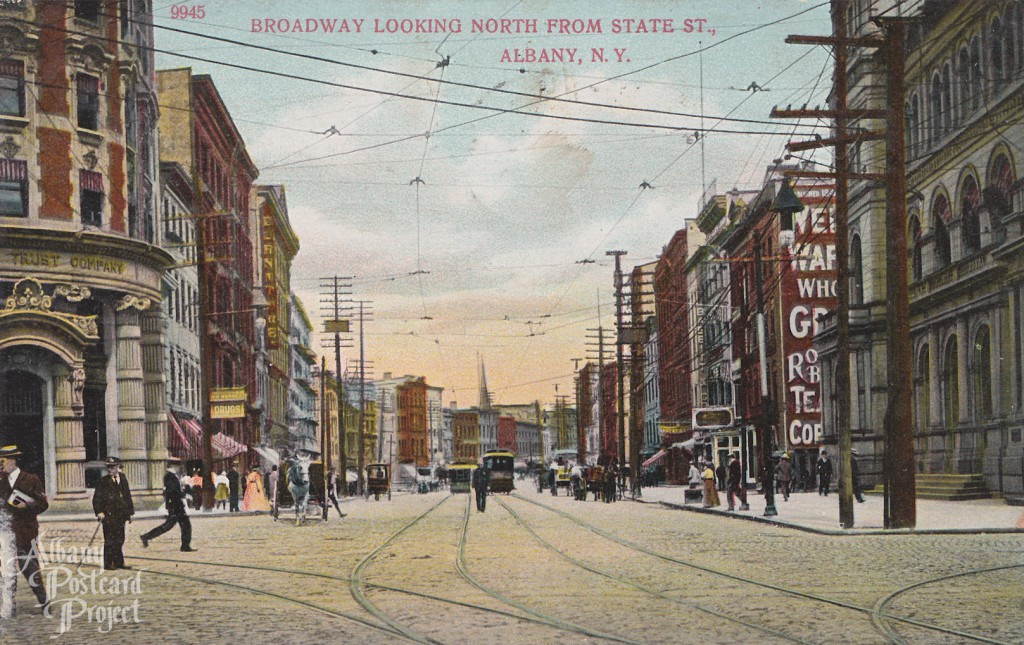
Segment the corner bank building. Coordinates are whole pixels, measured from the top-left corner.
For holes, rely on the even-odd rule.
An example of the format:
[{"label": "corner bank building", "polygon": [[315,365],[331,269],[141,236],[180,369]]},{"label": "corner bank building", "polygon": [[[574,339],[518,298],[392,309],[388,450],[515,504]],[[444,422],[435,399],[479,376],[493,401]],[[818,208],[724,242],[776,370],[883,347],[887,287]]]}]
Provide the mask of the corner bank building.
[{"label": "corner bank building", "polygon": [[47,494],[58,509],[84,506],[106,456],[120,456],[132,489],[143,499],[158,492],[167,453],[160,279],[173,260],[160,247],[155,219],[158,184],[155,129],[157,118],[152,53],[151,1],[52,1],[0,3],[0,444],[17,444],[25,454],[21,467],[42,477]]}]

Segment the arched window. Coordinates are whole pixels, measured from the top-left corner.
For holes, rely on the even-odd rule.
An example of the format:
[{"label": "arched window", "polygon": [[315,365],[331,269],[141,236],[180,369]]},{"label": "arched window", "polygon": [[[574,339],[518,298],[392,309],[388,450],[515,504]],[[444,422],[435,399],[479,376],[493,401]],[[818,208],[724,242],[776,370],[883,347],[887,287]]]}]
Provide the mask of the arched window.
[{"label": "arched window", "polygon": [[930,422],[930,365],[929,348],[926,344],[920,350],[917,363],[917,368],[914,383],[916,392],[915,399],[917,411],[915,416],[917,429],[921,432],[928,429]]},{"label": "arched window", "polygon": [[981,202],[980,190],[976,179],[972,176],[968,176],[963,183],[961,190],[961,230],[964,249],[964,255],[973,254],[980,250],[981,244],[981,231],[979,209]]},{"label": "arched window", "polygon": [[1003,25],[1003,36],[1004,70],[1007,81],[1013,77],[1012,71],[1017,67],[1016,59],[1018,55],[1016,44],[1016,37],[1014,19],[1014,7],[1008,6],[1004,14]]},{"label": "arched window", "polygon": [[992,368],[990,334],[988,325],[982,325],[978,330],[975,337],[973,366],[974,406],[977,421],[986,421],[991,418],[993,409],[992,400]]},{"label": "arched window", "polygon": [[937,72],[933,77],[931,90],[930,105],[931,108],[928,120],[929,124],[928,130],[929,134],[929,146],[936,144],[941,136],[942,124],[942,85],[940,76]]},{"label": "arched window", "polygon": [[959,418],[959,387],[958,376],[959,372],[958,357],[958,344],[956,336],[952,336],[947,342],[943,362],[941,374],[941,381],[943,401],[943,420],[946,428],[955,428]]},{"label": "arched window", "polygon": [[971,82],[971,88],[972,110],[976,110],[980,108],[982,100],[982,60],[980,39],[976,37],[971,41],[970,52]]},{"label": "arched window", "polygon": [[922,238],[922,229],[919,217],[915,214],[911,216],[909,226],[909,240],[911,244],[910,254],[911,264],[911,275],[913,281],[919,281],[923,276],[922,247],[921,236]]},{"label": "arched window", "polygon": [[952,130],[953,124],[952,93],[952,75],[950,66],[947,62],[943,69],[942,76],[942,132],[945,134]]},{"label": "arched window", "polygon": [[932,224],[934,235],[934,251],[936,268],[940,269],[947,266],[951,263],[951,249],[950,236],[948,227],[951,220],[951,212],[949,202],[945,195],[940,195],[934,203],[932,215]]},{"label": "arched window", "polygon": [[911,126],[911,158],[917,157],[921,152],[921,120],[920,97],[916,92],[912,97],[910,104]]},{"label": "arched window", "polygon": [[851,238],[850,247],[850,277],[851,281],[850,290],[850,300],[851,304],[862,304],[864,300],[862,252],[861,245],[861,239],[859,235],[855,235]]},{"label": "arched window", "polygon": [[1004,38],[1002,24],[999,18],[995,18],[992,23],[990,30],[990,74],[992,95],[1002,87],[1005,72],[1004,63],[1003,44]]},{"label": "arched window", "polygon": [[965,46],[960,51],[958,57],[957,71],[958,85],[958,109],[957,111],[959,122],[964,122],[970,113],[972,100],[971,93],[971,75],[970,56]]},{"label": "arched window", "polygon": [[998,230],[1002,226],[1002,221],[1012,210],[1011,188],[1015,181],[1014,173],[1008,157],[1004,154],[999,154],[992,163],[988,178],[988,184],[984,192],[984,201],[990,217],[990,227],[994,230]]}]

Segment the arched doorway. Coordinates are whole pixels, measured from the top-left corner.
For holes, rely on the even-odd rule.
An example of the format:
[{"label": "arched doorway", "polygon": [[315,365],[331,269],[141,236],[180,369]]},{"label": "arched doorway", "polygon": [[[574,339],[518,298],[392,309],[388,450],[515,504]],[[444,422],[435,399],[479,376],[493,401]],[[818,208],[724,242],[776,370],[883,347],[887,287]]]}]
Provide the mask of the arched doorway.
[{"label": "arched doorway", "polygon": [[21,370],[0,371],[0,445],[17,445],[23,455],[19,460],[21,468],[38,476],[45,482],[44,428],[46,408],[46,382],[41,378],[29,372]]}]

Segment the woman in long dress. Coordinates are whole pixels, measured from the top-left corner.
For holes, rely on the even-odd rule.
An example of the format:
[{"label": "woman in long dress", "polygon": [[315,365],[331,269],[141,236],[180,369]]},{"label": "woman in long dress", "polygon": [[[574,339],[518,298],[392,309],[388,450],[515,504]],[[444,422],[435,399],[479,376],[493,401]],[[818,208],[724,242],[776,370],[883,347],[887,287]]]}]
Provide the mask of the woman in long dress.
[{"label": "woman in long dress", "polygon": [[262,480],[262,476],[258,469],[253,469],[247,474],[246,479],[247,485],[242,507],[243,511],[270,511],[270,505],[265,493]]}]

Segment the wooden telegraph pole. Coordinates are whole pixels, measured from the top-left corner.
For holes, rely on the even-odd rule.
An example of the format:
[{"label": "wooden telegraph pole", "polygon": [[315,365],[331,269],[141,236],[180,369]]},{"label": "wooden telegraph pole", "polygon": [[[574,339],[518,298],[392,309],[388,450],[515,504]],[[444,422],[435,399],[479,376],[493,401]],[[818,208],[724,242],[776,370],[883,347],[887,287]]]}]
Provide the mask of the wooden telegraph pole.
[{"label": "wooden telegraph pole", "polygon": [[[914,528],[916,509],[911,416],[909,314],[906,233],[906,182],[904,126],[903,49],[905,18],[878,18],[886,36],[848,36],[850,27],[846,22],[849,0],[832,0],[833,36],[788,36],[786,43],[832,45],[835,52],[834,110],[773,110],[771,116],[777,118],[829,118],[834,120],[835,138],[791,143],[786,148],[795,151],[835,146],[836,172],[788,171],[789,176],[834,179],[836,184],[835,230],[837,250],[837,362],[836,379],[840,472],[840,523],[846,529],[854,526],[851,471],[852,464],[850,426],[848,181],[852,179],[881,182],[886,186],[887,381],[889,401],[885,417],[885,442],[883,475],[885,483],[885,526],[891,528]],[[847,83],[849,46],[882,49],[885,56],[886,84],[886,109],[849,109]],[[850,172],[848,144],[869,140],[886,140],[886,173]],[[863,118],[886,119],[885,132],[861,132],[849,134],[848,121]]]}]

